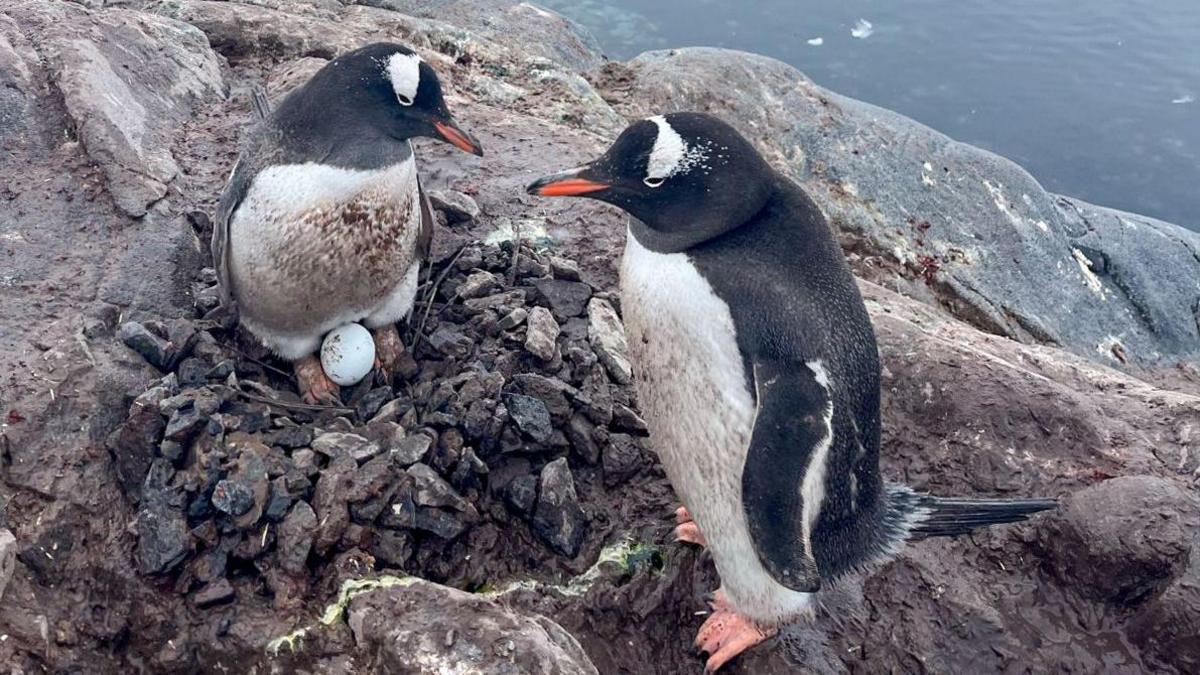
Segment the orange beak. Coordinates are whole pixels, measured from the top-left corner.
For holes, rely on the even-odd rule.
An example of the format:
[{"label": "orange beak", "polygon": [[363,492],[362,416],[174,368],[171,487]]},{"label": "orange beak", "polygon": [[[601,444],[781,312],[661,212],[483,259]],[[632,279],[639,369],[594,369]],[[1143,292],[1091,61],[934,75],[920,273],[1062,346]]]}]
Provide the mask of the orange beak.
[{"label": "orange beak", "polygon": [[578,177],[579,169],[546,176],[534,182],[527,187],[527,193],[535,195],[552,197],[561,196],[579,196],[607,189],[612,187],[608,184]]},{"label": "orange beak", "polygon": [[433,123],[436,130],[446,141],[464,151],[479,156],[483,156],[483,150],[477,141],[464,131],[456,126],[452,123],[444,123],[440,121],[434,121]]}]

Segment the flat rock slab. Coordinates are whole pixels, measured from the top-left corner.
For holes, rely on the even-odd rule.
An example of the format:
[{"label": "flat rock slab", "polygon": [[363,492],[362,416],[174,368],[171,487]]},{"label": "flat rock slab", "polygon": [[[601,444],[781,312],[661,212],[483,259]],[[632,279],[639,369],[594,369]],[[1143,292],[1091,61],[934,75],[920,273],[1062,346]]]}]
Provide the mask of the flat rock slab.
[{"label": "flat rock slab", "polygon": [[362,672],[396,672],[430,674],[455,673],[520,673],[530,675],[592,675],[598,672],[573,636],[552,620],[536,614],[523,614],[481,596],[414,579],[411,584],[372,591],[355,597],[349,605],[348,622],[361,652],[365,655]]},{"label": "flat rock slab", "polygon": [[179,168],[169,149],[182,122],[189,118],[195,103],[224,95],[224,86],[218,61],[203,33],[193,26],[164,17],[119,8],[96,13],[74,3],[30,3],[34,8],[18,16],[41,37],[44,55],[82,145],[105,173],[108,189],[119,208],[130,216],[142,216],[151,204],[164,197]]}]

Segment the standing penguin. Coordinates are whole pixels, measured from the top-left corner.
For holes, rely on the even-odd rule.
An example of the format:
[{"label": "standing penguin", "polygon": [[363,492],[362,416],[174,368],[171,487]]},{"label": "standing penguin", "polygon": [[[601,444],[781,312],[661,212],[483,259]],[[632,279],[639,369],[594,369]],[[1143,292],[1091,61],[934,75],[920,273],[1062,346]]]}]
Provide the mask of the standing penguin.
[{"label": "standing penguin", "polygon": [[704,114],[684,113],[649,118],[629,126],[603,156],[585,166],[537,180],[527,191],[542,196],[586,196],[615,205],[632,214],[620,273],[622,307],[639,398],[655,449],[681,501],[679,538],[709,545],[721,582],[711,613],[698,634],[696,645],[708,654],[709,673],[810,610],[822,585],[896,554],[907,540],[964,534],[980,526],[1017,521],[1054,505],[1054,501],[945,499],[917,493],[903,485],[883,483],[880,474],[880,366],[872,325],[852,275],[823,213],[799,186],[772,169],[740,134],[720,120]]},{"label": "standing penguin", "polygon": [[378,364],[389,376],[403,350],[395,323],[409,313],[414,302],[420,265],[428,255],[433,227],[432,213],[420,185],[410,138],[421,136],[439,138],[475,155],[483,155],[479,144],[455,123],[446,106],[437,75],[418,55],[402,45],[377,43],[352,51],[329,62],[271,112],[257,104],[261,121],[253,129],[218,206],[211,248],[222,291],[223,306],[237,308],[242,325],[279,356],[293,362],[302,396],[309,401],[337,402],[338,388],[323,371],[315,352],[325,333],[347,322],[362,321],[373,332]]}]

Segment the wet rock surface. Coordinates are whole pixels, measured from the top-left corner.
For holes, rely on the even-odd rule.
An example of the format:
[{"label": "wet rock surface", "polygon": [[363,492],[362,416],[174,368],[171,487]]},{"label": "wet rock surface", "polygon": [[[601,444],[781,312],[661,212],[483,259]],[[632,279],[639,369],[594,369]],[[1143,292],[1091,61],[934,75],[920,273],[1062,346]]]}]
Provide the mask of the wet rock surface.
[{"label": "wet rock surface", "polygon": [[[591,672],[696,672],[703,666],[690,646],[716,579],[708,555],[669,542],[676,500],[649,448],[623,356],[614,263],[623,243],[624,217],[588,201],[536,200],[522,193],[530,178],[592,159],[620,129],[629,103],[680,104],[699,91],[701,107],[740,120],[760,120],[752,88],[784,86],[783,108],[761,118],[763,134],[788,125],[771,158],[801,179],[837,220],[878,334],[884,369],[883,469],[886,477],[944,495],[1074,495],[1062,514],[953,541],[924,542],[827,597],[817,617],[731,663],[729,673],[1057,671],[1196,672],[1199,611],[1197,546],[1182,524],[1199,468],[1200,376],[1191,366],[1136,371],[1146,353],[1186,354],[1190,240],[1171,227],[1045,195],[1009,166],[919,130],[936,186],[918,184],[924,163],[877,150],[913,133],[910,122],[879,111],[858,136],[862,105],[824,94],[796,75],[734,60],[700,66],[614,66],[580,75],[603,61],[566,21],[524,3],[479,0],[426,3],[252,2],[76,3],[52,0],[0,6],[0,200],[6,213],[0,235],[0,451],[0,662],[25,672],[205,672],[234,664],[263,672],[367,672],[365,659],[480,656],[537,667],[544,657]],[[406,41],[442,74],[450,106],[488,151],[477,159],[435,142],[417,141],[422,180],[442,193],[434,254],[412,321],[400,328],[409,353],[396,378],[346,389],[336,409],[302,405],[287,369],[222,319],[202,319],[215,305],[214,276],[205,259],[212,209],[236,155],[251,84],[263,84],[275,100],[341,51],[380,39]],[[944,158],[973,196],[911,204],[925,190],[950,190],[936,174]],[[449,587],[394,588],[354,594],[383,575],[416,575]],[[732,69],[746,94],[734,100],[702,91],[699,82]],[[1160,521],[1126,522],[1104,503],[1080,509],[1093,490]],[[1015,268],[1006,250],[1040,240],[1044,219],[1054,243]],[[1044,298],[995,291],[1050,274],[1039,260],[1064,274],[1038,286]],[[939,217],[990,228],[964,247]],[[471,620],[500,615],[514,642],[494,640]],[[385,640],[401,628],[424,646],[407,655]],[[90,86],[105,81],[122,107],[116,117]],[[145,135],[124,137],[139,105],[145,112]],[[1100,329],[1122,338],[1101,352],[1089,346]],[[1141,534],[1108,548],[1094,544],[1123,529]],[[535,309],[544,330],[532,353],[527,344]],[[813,138],[812,116],[835,131],[829,139]],[[654,93],[652,71],[680,76]],[[1072,560],[1123,575],[1090,576]],[[1058,341],[1078,354],[1035,344]]]}]

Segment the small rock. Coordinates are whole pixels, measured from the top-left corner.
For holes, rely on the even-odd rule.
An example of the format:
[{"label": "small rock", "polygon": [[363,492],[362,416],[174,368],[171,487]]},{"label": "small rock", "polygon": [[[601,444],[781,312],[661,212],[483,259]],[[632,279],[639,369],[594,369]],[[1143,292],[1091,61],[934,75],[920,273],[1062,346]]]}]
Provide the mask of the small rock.
[{"label": "small rock", "polygon": [[139,354],[152,365],[161,370],[169,370],[168,365],[170,361],[170,346],[168,341],[154,334],[143,325],[139,323],[130,321],[120,325],[118,336],[124,344]]},{"label": "small rock", "polygon": [[313,509],[305,502],[298,500],[278,528],[278,558],[280,566],[286,571],[292,574],[299,574],[305,571],[305,564],[316,535],[317,519]]},{"label": "small rock", "polygon": [[414,498],[417,505],[432,507],[450,507],[463,512],[473,509],[470,503],[428,465],[418,463],[408,468],[407,473],[415,479],[415,489]]},{"label": "small rock", "polygon": [[0,601],[3,601],[5,591],[14,573],[17,553],[17,542],[11,531],[5,528],[0,528]]},{"label": "small rock", "polygon": [[462,358],[470,354],[474,345],[474,340],[445,323],[428,336],[429,345],[439,352],[447,356]]},{"label": "small rock", "polygon": [[292,458],[295,467],[306,475],[311,477],[319,471],[319,466],[317,462],[317,456],[315,452],[308,448],[303,448],[293,453]]},{"label": "small rock", "polygon": [[648,436],[648,430],[644,421],[637,413],[627,406],[620,404],[614,404],[613,409],[613,419],[610,426],[615,430],[627,432],[639,436]]},{"label": "small rock", "polygon": [[403,438],[390,452],[390,458],[400,466],[407,467],[421,461],[427,454],[433,443],[433,439],[425,433],[414,433]]},{"label": "small rock", "polygon": [[496,325],[499,330],[504,331],[510,330],[517,327],[526,321],[529,313],[525,308],[518,307],[505,315],[498,321]]},{"label": "small rock", "polygon": [[569,557],[577,555],[586,535],[587,527],[586,517],[578,502],[573,479],[566,458],[560,458],[544,466],[541,474],[539,495],[531,522],[532,530],[555,550]]},{"label": "small rock", "polygon": [[107,446],[113,458],[118,481],[124,493],[134,499],[139,497],[143,483],[166,425],[159,410],[159,403],[168,392],[166,387],[157,386],[143,393],[131,405],[126,420],[108,437]]},{"label": "small rock", "polygon": [[332,458],[342,455],[349,456],[357,462],[364,462],[377,455],[382,451],[379,444],[373,442],[360,435],[342,432],[327,432],[314,439],[312,443],[312,449],[319,453]]},{"label": "small rock", "polygon": [[594,427],[583,415],[577,414],[571,418],[565,430],[566,435],[572,447],[577,454],[588,463],[594,465],[600,461],[601,455],[601,448],[593,436]]},{"label": "small rock", "polygon": [[268,521],[278,522],[286,516],[294,500],[286,486],[286,478],[281,476],[271,482],[270,495],[263,514]]},{"label": "small rock", "polygon": [[537,496],[537,478],[531,474],[514,478],[504,488],[504,501],[517,513],[526,517],[532,512]]},{"label": "small rock", "polygon": [[452,190],[434,190],[427,193],[431,203],[434,208],[444,213],[449,224],[467,222],[475,219],[480,214],[480,208],[473,198],[463,193]]},{"label": "small rock", "polygon": [[191,544],[186,522],[181,512],[161,505],[152,505],[139,511],[137,520],[138,542],[138,551],[137,555],[140,571],[147,575],[167,572],[180,564],[191,549]]},{"label": "small rock", "polygon": [[581,273],[577,262],[573,260],[557,256],[549,256],[550,271],[554,278],[570,281],[581,281]]},{"label": "small rock", "polygon": [[529,311],[525,347],[533,355],[544,361],[551,361],[556,354],[557,340],[560,330],[558,325],[550,311],[543,307],[535,306]]},{"label": "small rock", "polygon": [[553,431],[551,416],[545,404],[539,399],[520,394],[506,394],[504,400],[508,413],[521,431],[537,442],[544,442],[549,439]]},{"label": "small rock", "polygon": [[594,423],[606,427],[613,419],[613,404],[611,391],[607,376],[604,369],[599,363],[594,363],[590,372],[586,375],[580,387],[580,395],[577,399],[583,413]]},{"label": "small rock", "polygon": [[455,290],[458,296],[464,299],[480,298],[489,295],[501,287],[501,280],[493,273],[481,270],[472,273]]},{"label": "small rock", "polygon": [[317,516],[318,526],[316,538],[314,544],[316,552],[324,556],[341,537],[345,529],[351,523],[347,500],[347,492],[352,473],[356,470],[353,461],[343,455],[328,466],[317,481],[313,494],[312,507]]},{"label": "small rock", "polygon": [[196,409],[195,405],[189,404],[173,412],[166,426],[164,434],[165,438],[180,442],[186,442],[208,423],[208,416]]},{"label": "small rock", "polygon": [[393,393],[389,387],[379,387],[371,391],[355,404],[355,409],[359,419],[364,421],[373,419],[380,410],[384,404],[393,399]]},{"label": "small rock", "polygon": [[591,287],[584,283],[559,279],[539,279],[532,282],[541,297],[549,307],[557,319],[564,321],[571,317],[583,315],[592,294]]},{"label": "small rock", "polygon": [[254,495],[250,486],[240,481],[231,479],[226,479],[218,482],[213,492],[211,499],[213,506],[219,510],[234,517],[240,516],[248,512],[254,506]]},{"label": "small rock", "polygon": [[312,427],[306,426],[285,426],[267,435],[266,442],[273,445],[277,445],[286,449],[291,449],[304,448],[312,443],[313,437],[313,432]]},{"label": "small rock", "polygon": [[526,297],[525,291],[521,289],[515,289],[508,291],[488,296],[464,301],[463,306],[469,313],[476,314],[489,310],[493,310],[502,313],[508,312],[525,305]]},{"label": "small rock", "polygon": [[614,381],[619,384],[628,385],[632,380],[632,369],[628,356],[628,347],[622,324],[615,310],[608,301],[600,298],[593,298],[588,304],[588,334],[589,340],[599,359]]},{"label": "small rock", "polygon": [[234,589],[227,579],[222,578],[208,584],[191,596],[196,608],[203,609],[228,602],[234,600],[236,596]]},{"label": "small rock", "polygon": [[633,438],[623,434],[611,434],[610,443],[603,448],[601,457],[604,475],[604,482],[606,486],[611,487],[626,481],[641,469],[642,455]]},{"label": "small rock", "polygon": [[398,471],[390,458],[381,456],[373,459],[366,463],[353,474],[346,492],[346,497],[349,502],[366,502],[383,496],[385,503],[390,497],[390,492],[394,490]]},{"label": "small rock", "polygon": [[412,534],[408,532],[383,529],[377,529],[372,532],[372,539],[367,549],[380,563],[387,567],[396,568],[403,568],[413,554],[414,544]]},{"label": "small rock", "polygon": [[383,404],[369,421],[368,424],[373,425],[382,422],[394,422],[399,420],[404,416],[405,412],[413,407],[411,402],[405,399],[393,399]]},{"label": "small rock", "polygon": [[512,383],[519,393],[539,399],[544,403],[555,424],[560,424],[566,421],[571,413],[571,406],[568,397],[574,397],[578,394],[577,390],[559,379],[532,373],[521,373],[513,376]]},{"label": "small rock", "polygon": [[203,385],[207,382],[207,375],[210,369],[207,365],[199,359],[195,358],[186,358],[178,366],[176,372],[180,385],[184,387],[195,387]]},{"label": "small rock", "polygon": [[466,528],[466,524],[452,514],[438,508],[418,508],[415,517],[415,527],[420,530],[429,532],[443,539],[450,540],[458,537]]}]

